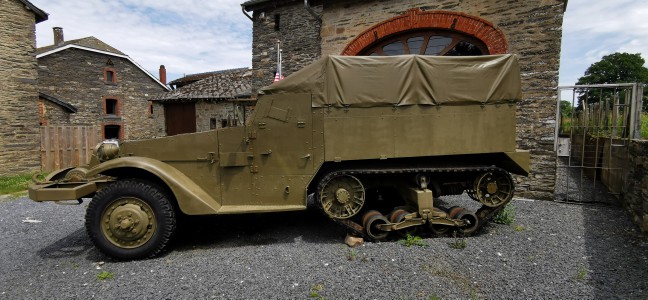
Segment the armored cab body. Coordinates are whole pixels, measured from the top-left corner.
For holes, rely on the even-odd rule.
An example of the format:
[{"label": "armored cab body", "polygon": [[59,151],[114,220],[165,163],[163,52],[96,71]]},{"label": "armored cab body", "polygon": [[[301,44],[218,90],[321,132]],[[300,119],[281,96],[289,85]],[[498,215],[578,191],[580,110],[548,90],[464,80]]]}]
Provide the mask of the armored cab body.
[{"label": "armored cab body", "polygon": [[[118,144],[109,141],[98,145],[90,165],[56,172],[30,188],[30,197],[36,201],[79,200],[92,197],[86,216],[86,230],[97,247],[113,257],[130,259],[153,256],[163,249],[173,235],[178,214],[196,215],[306,210],[308,196],[313,195],[318,209],[353,232],[372,240],[384,240],[391,234],[406,234],[422,228],[439,235],[456,229],[468,234],[474,233],[512,198],[515,184],[509,173],[527,176],[529,169],[529,153],[515,149],[516,102],[521,99],[520,78],[517,57],[510,55],[467,57],[435,57],[414,55],[385,57],[326,57],[261,91],[254,115],[247,126]],[[434,204],[435,197],[465,193],[482,205],[475,212],[459,207],[444,210]]]}]

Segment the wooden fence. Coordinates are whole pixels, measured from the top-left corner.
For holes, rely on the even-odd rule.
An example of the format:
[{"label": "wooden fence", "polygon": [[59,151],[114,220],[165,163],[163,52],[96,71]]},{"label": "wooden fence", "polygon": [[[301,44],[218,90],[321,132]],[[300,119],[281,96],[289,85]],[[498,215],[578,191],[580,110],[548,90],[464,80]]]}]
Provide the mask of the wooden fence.
[{"label": "wooden fence", "polygon": [[69,167],[75,167],[89,163],[93,149],[99,141],[99,127],[95,126],[41,126],[40,130],[41,134],[41,168],[43,172],[50,172],[59,169]]}]

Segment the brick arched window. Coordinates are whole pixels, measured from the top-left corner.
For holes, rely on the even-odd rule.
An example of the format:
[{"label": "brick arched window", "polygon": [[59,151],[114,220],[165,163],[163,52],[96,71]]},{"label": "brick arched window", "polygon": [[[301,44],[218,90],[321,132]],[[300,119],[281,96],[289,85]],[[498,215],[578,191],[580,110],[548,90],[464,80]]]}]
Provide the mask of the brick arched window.
[{"label": "brick arched window", "polygon": [[406,14],[389,19],[370,28],[356,37],[343,51],[341,55],[387,55],[410,54],[447,55],[469,55],[500,54],[507,53],[508,47],[506,40],[502,32],[491,23],[481,18],[457,12],[443,11],[422,11],[418,9],[410,9]]}]

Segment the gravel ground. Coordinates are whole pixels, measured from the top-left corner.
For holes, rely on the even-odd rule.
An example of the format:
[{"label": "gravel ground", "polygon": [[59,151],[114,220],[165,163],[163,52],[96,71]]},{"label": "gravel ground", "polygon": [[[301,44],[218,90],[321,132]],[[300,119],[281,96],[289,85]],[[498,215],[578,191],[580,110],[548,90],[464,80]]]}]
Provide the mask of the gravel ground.
[{"label": "gravel ground", "polygon": [[[154,259],[129,262],[114,261],[102,255],[92,246],[83,228],[84,205],[68,206],[34,202],[23,198],[15,200],[0,200],[0,299],[136,298],[175,299],[198,298],[239,299],[367,299],[648,299],[648,238],[640,234],[621,208],[608,205],[577,205],[543,201],[515,200],[516,220],[512,225],[489,224],[476,236],[466,238],[467,246],[463,249],[453,249],[449,245],[457,240],[450,238],[424,238],[425,247],[417,246],[406,247],[397,241],[372,243],[353,249],[343,244],[345,231],[315,211],[258,215],[223,216],[195,219],[185,224],[169,251]],[[98,275],[103,272],[113,275],[112,279],[99,280]]]}]

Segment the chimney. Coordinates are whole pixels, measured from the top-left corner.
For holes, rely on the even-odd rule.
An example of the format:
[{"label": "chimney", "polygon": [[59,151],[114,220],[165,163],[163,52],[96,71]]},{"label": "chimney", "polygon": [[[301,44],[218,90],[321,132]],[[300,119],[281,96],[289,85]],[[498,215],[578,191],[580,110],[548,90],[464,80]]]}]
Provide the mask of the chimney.
[{"label": "chimney", "polygon": [[159,79],[165,86],[166,84],[166,70],[164,65],[160,65],[159,72]]},{"label": "chimney", "polygon": [[59,27],[53,27],[54,39],[54,45],[59,46],[63,44],[64,42],[63,28]]}]

